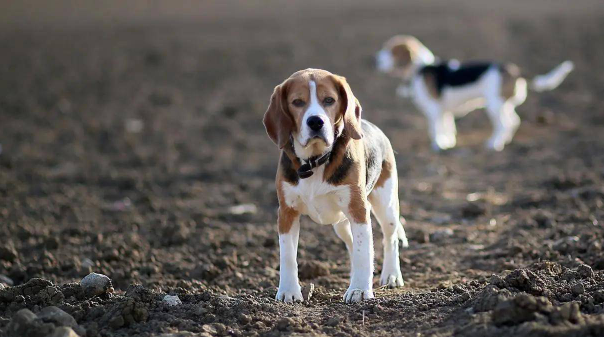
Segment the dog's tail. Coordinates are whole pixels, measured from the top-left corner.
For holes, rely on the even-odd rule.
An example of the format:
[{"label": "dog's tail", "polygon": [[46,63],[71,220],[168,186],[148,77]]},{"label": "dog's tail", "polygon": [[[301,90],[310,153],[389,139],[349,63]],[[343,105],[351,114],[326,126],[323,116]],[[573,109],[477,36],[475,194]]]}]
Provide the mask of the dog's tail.
[{"label": "dog's tail", "polygon": [[567,76],[574,68],[573,62],[567,60],[562,63],[548,73],[543,75],[538,75],[532,80],[530,88],[535,91],[540,92],[552,90],[559,86]]},{"label": "dog's tail", "polygon": [[409,245],[403,225],[406,224],[406,220],[402,217],[400,217],[400,224],[397,229],[397,234],[400,241],[401,241],[402,245],[403,248],[407,248]]}]

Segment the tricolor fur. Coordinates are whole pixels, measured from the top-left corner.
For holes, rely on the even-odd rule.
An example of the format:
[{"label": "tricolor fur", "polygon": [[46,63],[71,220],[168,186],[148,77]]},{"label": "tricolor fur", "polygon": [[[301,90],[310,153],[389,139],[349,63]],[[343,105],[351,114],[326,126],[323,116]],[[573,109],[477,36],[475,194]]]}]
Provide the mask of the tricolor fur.
[{"label": "tricolor fur", "polygon": [[[429,130],[433,149],[442,150],[454,147],[456,143],[455,117],[460,117],[477,108],[485,107],[493,126],[493,133],[487,143],[487,147],[500,152],[511,140],[520,124],[520,119],[514,109],[525,101],[527,94],[527,82],[520,74],[519,68],[513,64],[501,64],[490,62],[460,63],[456,61],[438,62],[432,53],[418,40],[411,36],[398,35],[388,40],[377,54],[377,66],[379,70],[401,78],[408,83],[397,90],[398,94],[405,97],[411,96],[417,106],[426,116],[429,122]],[[545,75],[537,76],[532,82],[530,88],[536,91],[552,90],[560,84],[573,68],[572,62],[566,61]]]},{"label": "tricolor fur", "polygon": [[[276,188],[279,202],[278,223],[280,254],[280,281],[276,299],[287,302],[303,300],[298,279],[297,252],[301,215],[306,215],[319,224],[332,225],[338,237],[344,241],[351,260],[351,276],[350,285],[344,296],[345,302],[354,302],[373,297],[373,241],[370,214],[371,209],[380,224],[384,235],[384,262],[380,283],[391,287],[402,286],[403,282],[399,264],[398,245],[400,239],[405,247],[407,242],[399,214],[398,185],[396,166],[393,150],[387,137],[374,125],[361,119],[361,106],[344,78],[319,69],[307,69],[295,73],[275,88],[270,104],[264,118],[264,124],[269,137],[282,149],[276,176]],[[313,168],[310,176],[303,178],[298,174],[302,163],[327,154],[329,159],[323,164]]]}]

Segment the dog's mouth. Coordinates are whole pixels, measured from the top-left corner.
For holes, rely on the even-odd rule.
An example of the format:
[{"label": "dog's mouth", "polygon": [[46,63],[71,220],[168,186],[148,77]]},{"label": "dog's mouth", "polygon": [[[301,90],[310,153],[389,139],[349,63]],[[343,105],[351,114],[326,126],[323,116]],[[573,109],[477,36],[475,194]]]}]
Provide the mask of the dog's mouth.
[{"label": "dog's mouth", "polygon": [[318,145],[322,143],[325,146],[330,146],[329,142],[323,134],[317,134],[310,137],[305,144],[301,144],[304,148],[308,148],[312,146]]}]

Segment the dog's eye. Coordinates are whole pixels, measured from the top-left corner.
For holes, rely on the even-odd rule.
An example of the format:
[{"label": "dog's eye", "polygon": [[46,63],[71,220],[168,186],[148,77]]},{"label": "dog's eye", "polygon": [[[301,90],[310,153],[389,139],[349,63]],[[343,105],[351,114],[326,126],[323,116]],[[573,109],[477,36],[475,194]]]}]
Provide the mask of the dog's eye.
[{"label": "dog's eye", "polygon": [[323,102],[326,105],[332,105],[335,101],[335,99],[331,97],[326,97]]},{"label": "dog's eye", "polygon": [[298,107],[302,107],[306,104],[305,103],[303,100],[299,99],[295,99],[292,103],[294,106]]}]

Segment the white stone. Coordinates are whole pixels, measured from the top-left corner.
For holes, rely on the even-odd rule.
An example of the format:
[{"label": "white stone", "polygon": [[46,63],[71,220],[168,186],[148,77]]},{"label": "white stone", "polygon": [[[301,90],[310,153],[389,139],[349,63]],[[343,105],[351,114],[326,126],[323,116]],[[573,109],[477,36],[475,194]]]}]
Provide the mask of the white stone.
[{"label": "white stone", "polygon": [[171,296],[173,295],[167,295],[163,298],[163,302],[167,304],[169,306],[175,306],[183,304],[177,295]]}]

